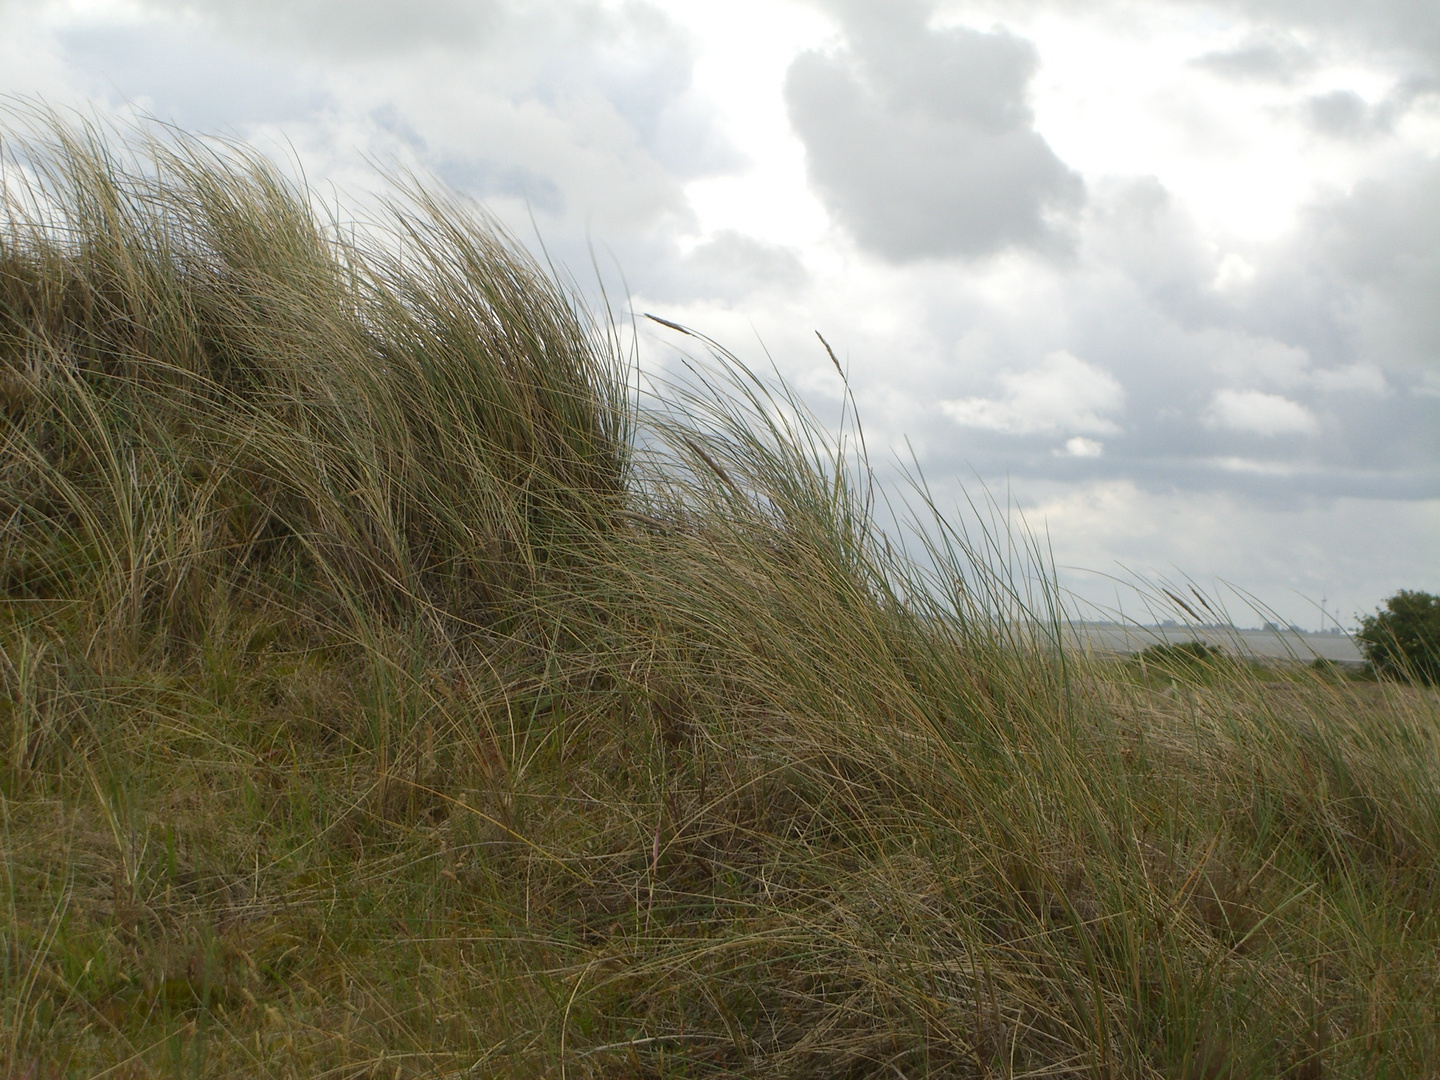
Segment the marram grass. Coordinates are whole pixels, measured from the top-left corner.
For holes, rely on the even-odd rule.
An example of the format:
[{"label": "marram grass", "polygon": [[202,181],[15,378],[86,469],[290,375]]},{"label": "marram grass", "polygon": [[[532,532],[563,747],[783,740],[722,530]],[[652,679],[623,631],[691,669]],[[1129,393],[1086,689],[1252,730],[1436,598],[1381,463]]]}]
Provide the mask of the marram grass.
[{"label": "marram grass", "polygon": [[930,516],[913,558],[876,527],[863,457],[718,352],[685,384],[637,399],[618,336],[471,208],[415,188],[363,229],[319,217],[307,195],[256,154],[168,134],[122,135],[10,113],[0,251],[0,891],[0,1076],[57,1077],[1410,1077],[1436,1074],[1440,779],[1434,694],[1228,665],[1159,680],[1063,649],[1062,610],[1046,579],[1013,575],[1004,537],[967,538]]}]

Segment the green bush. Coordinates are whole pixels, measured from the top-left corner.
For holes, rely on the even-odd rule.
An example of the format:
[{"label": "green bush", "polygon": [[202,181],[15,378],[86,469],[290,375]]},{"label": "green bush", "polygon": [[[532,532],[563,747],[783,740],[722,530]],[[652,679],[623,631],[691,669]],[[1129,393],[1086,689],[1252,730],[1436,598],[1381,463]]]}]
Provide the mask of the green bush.
[{"label": "green bush", "polygon": [[1169,670],[1194,668],[1198,666],[1214,664],[1224,658],[1224,649],[1199,641],[1185,641],[1187,642],[1158,644],[1147,647],[1139,655],[1142,664],[1158,666]]},{"label": "green bush", "polygon": [[1369,666],[1378,674],[1431,685],[1440,684],[1440,597],[1421,591],[1401,590],[1385,601],[1384,610],[1377,610],[1376,615],[1361,617],[1362,628],[1356,637]]}]

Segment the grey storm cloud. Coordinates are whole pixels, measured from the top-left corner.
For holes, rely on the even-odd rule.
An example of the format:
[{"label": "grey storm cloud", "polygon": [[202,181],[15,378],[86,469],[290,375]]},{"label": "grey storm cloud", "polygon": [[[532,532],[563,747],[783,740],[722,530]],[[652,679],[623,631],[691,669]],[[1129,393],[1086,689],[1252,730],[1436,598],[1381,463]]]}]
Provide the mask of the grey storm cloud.
[{"label": "grey storm cloud", "polygon": [[1303,120],[1316,132],[1335,138],[1351,140],[1365,140],[1392,132],[1396,123],[1421,97],[1436,95],[1440,88],[1440,81],[1432,77],[1411,76],[1398,81],[1382,99],[1372,104],[1354,90],[1342,89],[1312,96],[1303,103],[1301,111]]},{"label": "grey storm cloud", "polygon": [[1389,130],[1391,122],[1386,110],[1368,103],[1354,90],[1337,90],[1308,98],[1303,107],[1304,117],[1313,129],[1327,135],[1343,138],[1362,138]]},{"label": "grey storm cloud", "polygon": [[1262,26],[1308,32],[1340,48],[1388,55],[1407,60],[1409,65],[1434,73],[1440,70],[1440,20],[1434,0],[1173,0],[1188,7],[1200,6],[1233,11]]},{"label": "grey storm cloud", "polygon": [[1150,491],[1223,491],[1264,500],[1308,498],[1428,499],[1440,494],[1440,264],[1440,165],[1420,161],[1404,171],[1310,203],[1289,238],[1244,250],[1248,277],[1228,279],[1222,271],[1231,255],[1211,242],[1186,206],[1153,177],[1097,181],[1089,195],[1075,261],[1037,274],[1032,293],[1013,298],[1025,316],[971,305],[948,333],[965,341],[949,365],[936,365],[909,387],[914,418],[904,421],[925,450],[925,467],[940,475],[972,473],[1063,481],[1091,478],[1135,483]]},{"label": "grey storm cloud", "polygon": [[1032,44],[1003,30],[985,33],[964,27],[932,29],[927,26],[928,7],[909,1],[880,7],[853,3],[838,5],[848,47],[835,55],[807,51],[791,63],[784,93],[791,122],[806,147],[810,180],[831,211],[862,246],[897,261],[928,257],[985,255],[1015,244],[1040,249],[1064,248],[1066,239],[1054,220],[1083,203],[1083,184],[1035,130],[1025,93],[1040,60]]},{"label": "grey storm cloud", "polygon": [[1302,248],[1286,266],[1307,268],[1346,298],[1345,309],[1354,327],[1358,347],[1389,367],[1440,377],[1440,241],[1440,161],[1419,163],[1404,172],[1363,182],[1346,196],[1311,208]]},{"label": "grey storm cloud", "polygon": [[[1348,193],[1315,201],[1303,212],[1291,237],[1254,253],[1254,278],[1244,287],[1216,288],[1217,258],[1155,181],[1143,181],[1096,199],[1086,249],[1105,266],[1125,271],[1127,284],[1098,296],[1081,292],[1076,299],[1075,348],[1114,369],[1133,397],[1134,435],[1149,441],[1145,452],[1226,460],[1238,454],[1254,461],[1303,460],[1315,489],[1359,493],[1381,490],[1406,497],[1433,496],[1440,488],[1440,401],[1426,389],[1440,385],[1440,220],[1440,165],[1421,161],[1387,177],[1364,181]],[[1162,417],[1163,409],[1178,407],[1180,416]]]},{"label": "grey storm cloud", "polygon": [[1272,32],[1253,35],[1237,47],[1205,54],[1191,62],[1196,66],[1227,78],[1248,81],[1266,81],[1287,84],[1316,67],[1316,59],[1311,51],[1288,34]]},{"label": "grey storm cloud", "polygon": [[[1215,270],[1185,238],[1183,224],[1172,220],[1153,257],[1174,267],[1176,282],[1191,278],[1191,288],[1143,292],[1155,316],[1171,326],[1167,332],[1148,331],[1149,343],[1111,344],[1121,349],[1161,344],[1149,367],[1129,366],[1127,385],[1141,401],[1192,403],[1209,398],[1200,415],[1202,429],[1151,431],[1156,450],[1190,441],[1194,455],[1224,463],[1238,456],[1250,462],[1304,464],[1304,483],[1319,492],[1422,498],[1440,494],[1440,396],[1440,318],[1435,301],[1440,285],[1440,164],[1420,162],[1387,177],[1366,180],[1346,194],[1315,201],[1304,211],[1292,236],[1255,257],[1255,277],[1249,285],[1226,293],[1208,282]],[[1120,300],[1104,303],[1114,323],[1143,328],[1140,318],[1115,320]],[[1081,343],[1103,359],[1112,353],[1092,340]],[[1153,267],[1134,277],[1137,289],[1146,289]]]}]

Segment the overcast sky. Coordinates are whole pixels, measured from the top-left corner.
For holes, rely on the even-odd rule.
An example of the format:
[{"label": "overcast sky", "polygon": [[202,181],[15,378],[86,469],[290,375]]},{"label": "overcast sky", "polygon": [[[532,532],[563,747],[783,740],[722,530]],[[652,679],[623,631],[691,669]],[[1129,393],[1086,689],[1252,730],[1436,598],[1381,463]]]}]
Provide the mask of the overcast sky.
[{"label": "overcast sky", "polygon": [[[586,278],[592,241],[628,284],[632,306],[700,329],[761,367],[767,352],[823,416],[837,412],[841,383],[812,333],[821,330],[847,365],[875,456],[914,453],[934,488],[950,501],[985,484],[1047,532],[1064,580],[1083,598],[1114,605],[1113,575],[1189,576],[1207,589],[1225,581],[1305,626],[1318,624],[1320,600],[1347,621],[1403,586],[1440,592],[1440,7],[1432,0],[1014,0],[967,4],[908,0],[404,0],[0,0],[0,91],[119,114],[138,109],[200,132],[238,135],[299,159],[309,180],[356,193],[376,184],[368,159],[413,165],[474,196]],[[656,326],[641,343],[644,364],[665,365],[675,338]],[[1257,621],[1230,595],[1237,622]]]}]

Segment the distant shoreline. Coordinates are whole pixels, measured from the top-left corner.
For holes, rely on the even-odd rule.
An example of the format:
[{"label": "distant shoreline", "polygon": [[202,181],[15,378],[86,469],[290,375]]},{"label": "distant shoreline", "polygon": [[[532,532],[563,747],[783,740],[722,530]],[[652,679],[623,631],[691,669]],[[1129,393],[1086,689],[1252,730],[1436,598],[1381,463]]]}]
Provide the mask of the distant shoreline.
[{"label": "distant shoreline", "polygon": [[1239,655],[1265,659],[1292,659],[1304,662],[1319,658],[1341,663],[1362,663],[1363,658],[1350,633],[1341,630],[1314,632],[1290,628],[1241,628],[1220,624],[1207,625],[1163,624],[1148,625],[1114,622],[1076,622],[1070,624],[1070,640],[1083,647],[1120,654],[1132,654],[1156,643],[1202,641]]}]

